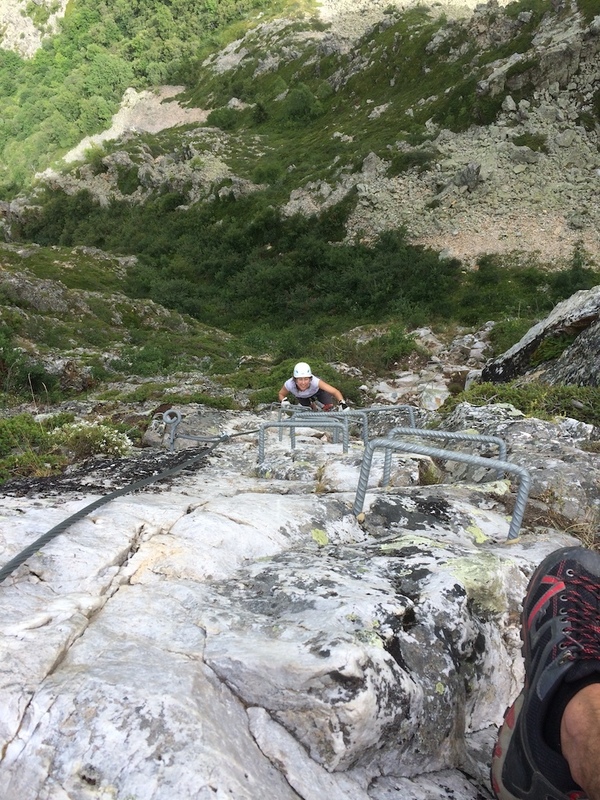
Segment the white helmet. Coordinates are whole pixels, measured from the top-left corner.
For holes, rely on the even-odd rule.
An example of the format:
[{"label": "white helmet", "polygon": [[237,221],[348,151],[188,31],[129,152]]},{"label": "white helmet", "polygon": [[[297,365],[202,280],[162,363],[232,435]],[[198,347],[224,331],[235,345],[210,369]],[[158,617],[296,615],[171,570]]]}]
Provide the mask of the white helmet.
[{"label": "white helmet", "polygon": [[312,372],[310,366],[304,362],[300,362],[295,365],[293,372],[293,378],[299,378],[312,377]]}]

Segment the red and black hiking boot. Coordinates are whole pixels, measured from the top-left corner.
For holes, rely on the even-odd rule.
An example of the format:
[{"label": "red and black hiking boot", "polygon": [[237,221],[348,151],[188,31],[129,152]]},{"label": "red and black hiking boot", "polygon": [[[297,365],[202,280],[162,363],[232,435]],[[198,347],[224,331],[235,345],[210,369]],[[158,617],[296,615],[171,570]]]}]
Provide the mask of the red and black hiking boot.
[{"label": "red and black hiking boot", "polygon": [[531,578],[523,605],[522,623],[523,653],[525,661],[525,687],[506,713],[492,757],[491,776],[492,788],[498,800],[578,800],[586,796],[572,778],[566,761],[560,751],[560,723],[565,707],[578,691],[591,683],[600,682],[600,554],[582,547],[570,547],[558,550],[544,559]]},{"label": "red and black hiking boot", "polygon": [[334,409],[334,404],[332,403],[322,404],[322,411],[325,412],[330,412]]}]

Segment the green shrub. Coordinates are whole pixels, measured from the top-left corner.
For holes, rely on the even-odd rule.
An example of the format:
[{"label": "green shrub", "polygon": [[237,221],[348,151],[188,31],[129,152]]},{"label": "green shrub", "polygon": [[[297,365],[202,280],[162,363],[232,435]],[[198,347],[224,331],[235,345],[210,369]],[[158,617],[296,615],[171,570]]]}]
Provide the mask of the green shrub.
[{"label": "green shrub", "polygon": [[62,470],[66,464],[66,459],[61,456],[46,454],[40,455],[31,450],[16,454],[12,454],[0,459],[0,484],[13,479],[46,477]]},{"label": "green shrub", "polygon": [[251,407],[255,408],[260,405],[265,405],[277,403],[277,392],[280,387],[278,387],[275,391],[271,388],[265,388],[250,394],[248,399]]},{"label": "green shrub", "polygon": [[594,92],[592,100],[592,109],[596,122],[600,124],[600,88]]},{"label": "green shrub", "polygon": [[94,145],[85,151],[85,156],[86,162],[91,168],[93,175],[98,175],[107,172],[107,168],[103,161],[107,154],[107,152],[103,146],[99,145]]},{"label": "green shrub", "polygon": [[[74,198],[51,192],[40,203],[42,208],[23,222],[24,236],[39,243],[98,246],[119,252],[138,254],[137,264],[129,269],[124,289],[130,296],[150,298],[161,305],[238,336],[247,336],[251,330],[269,331],[268,349],[279,359],[294,357],[300,341],[307,350],[351,327],[393,320],[407,328],[449,320],[473,327],[493,319],[539,319],[576,290],[600,284],[600,272],[591,266],[582,248],[576,249],[570,269],[552,272],[532,264],[515,264],[501,256],[483,256],[474,270],[464,270],[456,259],[440,259],[438,252],[408,244],[404,230],[387,231],[371,244],[346,242],[346,223],[358,203],[356,190],[318,215],[285,217],[276,209],[272,187],[239,199],[221,199],[181,209],[182,196],[174,193],[158,196],[141,206],[121,202],[102,209],[84,193]],[[149,376],[197,366],[199,356],[230,360],[230,346],[205,353],[188,340],[151,336],[145,330],[137,341],[132,331],[143,323],[128,321],[130,343],[111,367],[129,373]],[[76,337],[84,341],[102,340],[102,326],[85,321]],[[273,171],[263,177],[277,178],[280,168],[269,160],[258,167]],[[42,337],[49,342],[57,331],[68,337],[72,332],[57,325]]]},{"label": "green shrub", "polygon": [[237,127],[240,117],[239,112],[231,108],[225,107],[212,110],[207,118],[207,124],[221,129],[225,131],[232,131]]},{"label": "green shrub", "polygon": [[43,477],[62,470],[67,462],[66,455],[54,452],[53,431],[63,425],[72,422],[74,416],[69,413],[54,414],[42,420],[35,420],[31,414],[20,414],[0,420],[0,483],[18,477]]},{"label": "green shrub", "polygon": [[408,357],[419,350],[415,340],[415,336],[408,334],[402,326],[392,326],[387,332],[380,336],[373,338],[366,343],[357,345],[355,349],[355,359],[354,363],[362,369],[377,373],[387,372],[391,370],[401,368],[406,365]]},{"label": "green shrub", "polygon": [[258,184],[273,184],[280,180],[280,179],[284,173],[284,170],[281,164],[275,161],[261,161],[255,168],[252,175],[252,180]]},{"label": "green shrub", "polygon": [[536,349],[531,356],[530,361],[531,366],[537,366],[547,361],[553,360],[559,357],[575,340],[578,334],[571,334],[563,333],[550,336],[544,339]]},{"label": "green shrub", "polygon": [[598,118],[590,111],[580,111],[577,122],[588,132],[594,131],[597,125],[600,120],[600,115]]},{"label": "green shrub", "polygon": [[600,6],[597,0],[578,0],[577,8],[583,16],[587,24],[591,23],[594,18],[600,14]]},{"label": "green shrub", "polygon": [[164,383],[152,382],[146,382],[134,389],[123,394],[118,394],[110,399],[118,399],[126,403],[144,403],[150,400],[154,400],[158,402],[162,401],[166,387]]},{"label": "green shrub", "polygon": [[[529,83],[529,76],[523,78],[527,73],[540,67],[539,58],[529,58],[517,61],[506,70],[505,80],[509,89],[514,89],[515,84]],[[518,77],[517,81],[513,80]]]},{"label": "green shrub", "polygon": [[164,395],[165,400],[174,404],[186,404],[193,403],[221,410],[235,410],[239,407],[233,398],[226,396],[214,396],[201,392],[192,392],[188,393],[177,393]]},{"label": "green shrub", "polygon": [[457,315],[460,322],[469,325],[476,325],[485,318],[494,319],[501,315],[532,317],[540,317],[551,310],[554,304],[553,299],[546,290],[549,278],[548,273],[534,268],[514,267],[504,264],[501,257],[488,255],[480,258],[478,262],[478,269],[465,274],[458,295],[458,304]]},{"label": "green shrub", "polygon": [[10,334],[0,329],[0,391],[7,395],[19,398],[41,398],[47,401],[57,401],[61,395],[58,377],[47,372],[44,366],[31,359],[14,346]]},{"label": "green shrub", "polygon": [[411,169],[416,168],[419,173],[424,171],[435,161],[437,153],[430,150],[413,150],[409,151],[396,153],[392,155],[390,168],[387,173],[393,176],[406,172]]},{"label": "green shrub", "polygon": [[516,146],[525,146],[534,151],[548,153],[547,135],[538,133],[527,132],[512,139],[512,143]]},{"label": "green shrub", "polygon": [[283,103],[283,111],[284,117],[293,122],[300,123],[305,123],[313,120],[322,115],[323,111],[323,107],[321,103],[315,96],[306,84],[300,83],[289,91]]},{"label": "green shrub", "polygon": [[139,188],[139,173],[137,167],[133,166],[126,168],[127,167],[118,166],[118,172],[117,185],[120,192],[125,195],[131,195]]},{"label": "green shrub", "polygon": [[16,451],[24,451],[46,446],[48,442],[48,432],[42,424],[34,421],[30,414],[20,414],[4,419],[0,419],[0,458]]},{"label": "green shrub", "polygon": [[123,348],[120,357],[113,360],[109,367],[116,371],[132,375],[149,377],[164,374],[170,374],[191,365],[191,360],[185,352],[181,352],[176,341],[170,341],[167,336],[157,343],[150,341],[140,346],[130,346]]},{"label": "green shrub", "polygon": [[499,355],[507,351],[525,335],[535,323],[534,319],[508,318],[497,322],[490,332],[490,343],[493,349],[494,355]]},{"label": "green shrub", "polygon": [[132,448],[131,439],[108,425],[84,421],[78,421],[54,429],[50,434],[55,445],[65,451],[69,457],[76,461],[83,460],[97,454],[102,454],[121,457],[128,454]]},{"label": "green shrub", "polygon": [[489,125],[495,120],[502,106],[503,96],[500,94],[494,97],[477,94],[477,75],[471,75],[452,86],[449,91],[433,104],[433,113],[432,118],[437,124],[446,127],[455,132],[466,130],[471,124],[484,125]]},{"label": "green shrub", "polygon": [[577,245],[574,250],[569,269],[551,273],[547,279],[550,286],[552,299],[556,302],[569,297],[577,291],[590,289],[600,283],[600,271],[586,265],[588,257],[582,245]]},{"label": "green shrub", "polygon": [[271,115],[270,108],[266,100],[262,99],[257,99],[252,109],[251,116],[254,123],[259,125],[267,121]]}]

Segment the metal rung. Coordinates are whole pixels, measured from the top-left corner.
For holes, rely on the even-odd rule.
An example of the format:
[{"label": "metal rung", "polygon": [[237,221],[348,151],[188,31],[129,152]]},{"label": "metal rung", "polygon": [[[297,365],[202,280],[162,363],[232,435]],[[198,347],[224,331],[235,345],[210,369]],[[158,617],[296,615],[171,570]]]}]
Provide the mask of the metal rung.
[{"label": "metal rung", "polygon": [[[499,437],[488,435],[484,435],[456,432],[452,432],[430,429],[416,429],[400,426],[391,429],[387,434],[385,438],[393,438],[397,436],[408,436],[441,439],[451,441],[460,441],[480,443],[488,443],[495,444],[498,448],[500,461],[506,461],[506,443]],[[385,457],[382,481],[382,485],[385,486],[389,484],[391,471],[392,453],[390,447],[385,450]],[[496,473],[498,478],[503,478],[504,471]]]},{"label": "metal rung", "polygon": [[[295,450],[295,432],[296,428],[300,428],[307,427],[307,423],[298,419],[292,419],[284,421],[263,423],[259,430],[258,457],[258,463],[264,462],[265,438],[265,431],[269,428],[290,428],[291,447]],[[319,427],[332,428],[337,432],[341,431],[343,436],[343,452],[347,454],[349,445],[349,439],[348,424],[338,420],[324,418],[319,421],[320,422],[310,427]],[[328,415],[320,415],[325,417]]]},{"label": "metal rung", "polygon": [[408,411],[410,425],[412,428],[416,428],[415,411],[414,406],[407,404],[399,404],[397,405],[369,407],[363,410],[368,413],[372,412],[377,413],[392,412],[398,410],[404,410]]},{"label": "metal rung", "polygon": [[174,452],[176,439],[181,439],[205,443],[213,443],[221,441],[223,437],[217,435],[207,436],[202,436],[178,433],[178,428],[182,420],[182,414],[177,410],[172,408],[162,413],[155,416],[155,419],[163,421],[168,428],[169,438],[169,451]]},{"label": "metal rung", "polygon": [[295,407],[292,418],[303,418],[316,421],[318,423],[323,413],[327,413],[327,418],[331,418],[342,421],[346,420],[350,420],[358,422],[362,424],[362,436],[365,446],[369,439],[368,422],[368,418],[367,413],[363,410],[353,410],[349,409],[342,411],[317,412],[306,410],[301,411]]}]

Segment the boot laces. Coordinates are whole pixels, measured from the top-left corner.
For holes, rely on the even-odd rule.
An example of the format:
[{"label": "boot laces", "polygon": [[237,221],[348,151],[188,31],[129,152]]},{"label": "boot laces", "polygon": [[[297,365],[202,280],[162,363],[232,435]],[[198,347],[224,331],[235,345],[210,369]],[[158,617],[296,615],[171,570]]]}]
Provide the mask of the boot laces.
[{"label": "boot laces", "polygon": [[559,646],[562,650],[569,649],[571,659],[595,659],[600,660],[600,585],[586,576],[570,574],[567,570],[567,575],[570,579],[565,591],[560,598],[561,602],[565,604],[560,610],[561,617],[567,624],[563,632],[565,637]]}]

